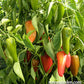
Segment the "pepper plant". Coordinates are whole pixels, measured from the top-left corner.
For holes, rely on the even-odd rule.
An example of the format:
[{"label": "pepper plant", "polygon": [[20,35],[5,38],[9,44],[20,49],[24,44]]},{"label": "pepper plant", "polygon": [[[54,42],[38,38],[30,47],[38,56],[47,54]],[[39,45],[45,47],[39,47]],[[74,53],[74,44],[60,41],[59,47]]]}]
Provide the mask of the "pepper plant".
[{"label": "pepper plant", "polygon": [[71,82],[77,81],[83,84],[84,82],[84,0],[77,0],[79,1],[73,0],[0,0],[0,84],[46,84],[54,82],[56,83],[58,82],[62,82],[67,83],[67,81],[73,81]]}]

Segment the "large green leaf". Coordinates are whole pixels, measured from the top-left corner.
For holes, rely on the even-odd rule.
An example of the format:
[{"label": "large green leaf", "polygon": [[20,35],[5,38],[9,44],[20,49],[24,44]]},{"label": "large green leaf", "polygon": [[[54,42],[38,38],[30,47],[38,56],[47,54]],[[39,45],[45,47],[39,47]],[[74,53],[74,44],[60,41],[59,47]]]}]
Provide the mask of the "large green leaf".
[{"label": "large green leaf", "polygon": [[46,39],[44,39],[43,44],[45,50],[48,55],[54,60],[55,56],[53,49],[52,44],[51,42],[47,42]]},{"label": "large green leaf", "polygon": [[53,43],[55,51],[56,52],[59,50],[62,44],[61,33],[59,32],[55,34],[53,38]]},{"label": "large green leaf", "polygon": [[77,24],[81,27],[82,30],[84,25],[84,23],[83,25],[84,21],[83,16],[78,12],[76,12],[76,20]]},{"label": "large green leaf", "polygon": [[19,62],[15,62],[13,67],[14,71],[18,77],[20,77],[25,83],[25,80],[21,69],[20,64]]}]

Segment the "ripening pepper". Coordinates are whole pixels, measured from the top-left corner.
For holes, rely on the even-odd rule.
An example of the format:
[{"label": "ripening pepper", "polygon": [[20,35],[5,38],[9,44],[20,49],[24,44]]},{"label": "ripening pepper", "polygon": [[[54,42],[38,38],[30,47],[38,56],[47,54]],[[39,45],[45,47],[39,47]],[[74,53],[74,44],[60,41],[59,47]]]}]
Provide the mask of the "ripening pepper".
[{"label": "ripening pepper", "polygon": [[65,63],[66,68],[69,68],[71,64],[71,57],[70,52],[67,56],[66,61],[66,65]]},{"label": "ripening pepper", "polygon": [[35,72],[39,71],[38,70],[39,60],[33,59],[32,62],[33,67]]},{"label": "ripening pepper", "polygon": [[[26,34],[33,30],[35,30],[34,26],[33,25],[31,20],[27,21],[25,23],[26,30]],[[31,42],[33,43],[34,39],[35,41],[36,35],[36,31],[35,31],[28,37]]]},{"label": "ripening pepper", "polygon": [[[43,56],[41,56],[41,59],[43,67],[45,72],[47,73],[50,68],[53,64],[53,60],[50,58],[52,57],[50,57],[46,54]],[[48,72],[50,73],[52,70],[52,69]]]},{"label": "ripening pepper", "polygon": [[[27,58],[26,56],[27,60],[28,63],[31,58],[31,51],[30,53],[27,49],[26,54]],[[24,57],[24,61],[25,63],[25,59]]]},{"label": "ripening pepper", "polygon": [[62,39],[63,45],[63,49],[66,54],[69,54],[70,43],[71,33],[72,30],[68,27],[64,27],[66,28],[63,28],[62,33]]},{"label": "ripening pepper", "polygon": [[13,59],[14,62],[17,62],[18,60],[16,48],[16,43],[14,38],[10,37],[6,39],[6,43],[8,51],[9,51],[10,55]]},{"label": "ripening pepper", "polygon": [[57,64],[58,68],[58,72],[59,76],[61,76],[62,77],[64,73],[65,68],[69,68],[71,64],[71,57],[69,52],[68,56],[64,51],[61,51],[57,53],[57,58],[58,66]]},{"label": "ripening pepper", "polygon": [[57,64],[58,68],[58,72],[59,76],[61,76],[62,77],[64,73],[66,61],[67,56],[64,51],[61,51],[57,53],[57,58],[58,66]]},{"label": "ripening pepper", "polygon": [[74,77],[75,76],[78,74],[79,64],[79,59],[78,55],[74,55],[72,56],[71,57],[71,64],[70,69]]}]

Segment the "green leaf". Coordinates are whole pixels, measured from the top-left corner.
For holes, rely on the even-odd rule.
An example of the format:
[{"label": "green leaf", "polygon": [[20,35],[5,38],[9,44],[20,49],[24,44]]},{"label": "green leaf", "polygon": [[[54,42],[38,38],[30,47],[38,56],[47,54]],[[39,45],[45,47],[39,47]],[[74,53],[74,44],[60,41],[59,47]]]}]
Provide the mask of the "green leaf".
[{"label": "green leaf", "polygon": [[83,30],[79,30],[78,33],[79,37],[83,42],[84,44],[84,31]]},{"label": "green leaf", "polygon": [[17,33],[17,32],[22,30],[22,25],[18,24],[17,26],[16,24],[16,28],[11,32],[13,33]]},{"label": "green leaf", "polygon": [[13,26],[8,26],[7,29],[9,33],[13,28]]},{"label": "green leaf", "polygon": [[[53,74],[53,75],[56,79],[56,81],[60,81],[65,82],[65,79],[64,74],[63,77],[60,77],[58,73],[58,70],[56,69]],[[63,83],[65,84],[67,83]]]},{"label": "green leaf", "polygon": [[49,15],[54,3],[56,2],[50,2],[48,10],[48,15]]},{"label": "green leaf", "polygon": [[40,0],[31,0],[31,5],[33,10],[37,10],[39,7],[39,2],[38,1]]},{"label": "green leaf", "polygon": [[76,20],[77,24],[81,27],[82,30],[83,26],[84,20],[82,15],[78,12],[76,12]]},{"label": "green leaf", "polygon": [[11,83],[17,84],[17,77],[14,73],[12,68],[8,75],[8,78],[11,78],[9,79],[13,82]]},{"label": "green leaf", "polygon": [[4,18],[1,20],[2,24],[2,25],[7,23],[11,21],[10,20],[5,18]]},{"label": "green leaf", "polygon": [[24,0],[22,0],[23,7],[27,10],[29,10],[29,8],[27,2]]},{"label": "green leaf", "polygon": [[62,44],[61,33],[59,32],[55,34],[53,38],[53,44],[55,52],[57,52],[60,48]]},{"label": "green leaf", "polygon": [[35,15],[32,19],[32,23],[38,33],[38,27],[37,20],[37,16]]},{"label": "green leaf", "polygon": [[70,0],[68,5],[72,8],[76,10],[76,4],[75,0]]},{"label": "green leaf", "polygon": [[6,74],[5,73],[3,70],[0,70],[0,78],[4,78]]},{"label": "green leaf", "polygon": [[15,34],[14,37],[15,38],[17,42],[22,43],[20,44],[24,45],[24,43],[20,35],[21,34]]},{"label": "green leaf", "polygon": [[45,50],[48,55],[49,56],[54,60],[55,55],[53,49],[51,42],[47,42],[44,38],[43,43],[43,45]]},{"label": "green leaf", "polygon": [[50,82],[55,82],[56,80],[56,78],[52,75],[49,81]]},{"label": "green leaf", "polygon": [[5,59],[5,55],[4,55],[1,43],[1,39],[0,42],[0,56]]},{"label": "green leaf", "polygon": [[13,67],[14,71],[18,77],[20,77],[25,83],[25,80],[21,69],[20,64],[19,62],[15,62]]},{"label": "green leaf", "polygon": [[35,80],[36,75],[34,71],[33,67],[31,67],[31,75],[34,80]]},{"label": "green leaf", "polygon": [[31,76],[27,82],[27,84],[35,84],[34,81],[34,80]]},{"label": "green leaf", "polygon": [[32,50],[34,50],[35,49],[33,45],[30,40],[29,40],[27,35],[24,34],[23,37],[23,41],[26,47]]}]

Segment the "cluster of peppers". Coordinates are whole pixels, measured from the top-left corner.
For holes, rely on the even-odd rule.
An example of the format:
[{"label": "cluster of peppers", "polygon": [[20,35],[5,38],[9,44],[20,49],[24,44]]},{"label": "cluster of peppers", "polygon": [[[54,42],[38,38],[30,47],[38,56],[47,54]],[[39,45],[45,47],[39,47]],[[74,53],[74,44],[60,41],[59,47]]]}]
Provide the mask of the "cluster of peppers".
[{"label": "cluster of peppers", "polygon": [[[58,68],[58,72],[59,76],[61,76],[62,77],[64,73],[65,69],[65,68],[69,68],[70,67],[72,73],[75,77],[77,75],[79,66],[79,57],[76,55],[71,56],[69,51],[69,47],[70,45],[69,44],[71,36],[71,32],[72,30],[70,28],[66,27],[67,28],[63,28],[62,32],[62,36],[63,48],[64,51],[62,51],[58,52],[56,56],[57,56]],[[6,40],[7,48],[14,62],[18,61],[17,53],[16,50],[16,46],[15,39],[11,37],[10,37]],[[50,57],[46,54],[43,56],[41,56],[41,59],[43,67],[45,72],[48,72],[48,71],[53,64],[53,60],[50,58],[52,57]],[[32,24],[32,23],[31,19],[29,22],[28,20],[25,24],[26,29],[26,33],[31,32],[29,31],[34,30],[34,28]],[[39,65],[39,61],[35,59],[33,59],[32,62],[33,68],[34,66],[34,69],[35,73],[38,69],[37,65],[38,66]],[[32,43],[33,43],[34,39],[35,41],[36,35],[36,31],[35,31],[27,38],[29,38]],[[28,50],[27,52],[27,61],[29,61],[31,57],[31,54]],[[52,70],[52,68],[49,72],[49,74]]]},{"label": "cluster of peppers", "polygon": [[70,43],[71,33],[72,30],[70,28],[66,27],[67,28],[63,28],[62,32],[62,36],[63,48],[64,51],[61,51],[57,53],[58,69],[58,73],[60,77],[61,76],[62,77],[64,73],[65,69],[65,68],[69,68],[70,66],[71,71],[74,77],[75,76],[76,76],[78,72],[79,66],[79,57],[76,55],[71,56],[69,51],[70,45],[69,41]]}]

